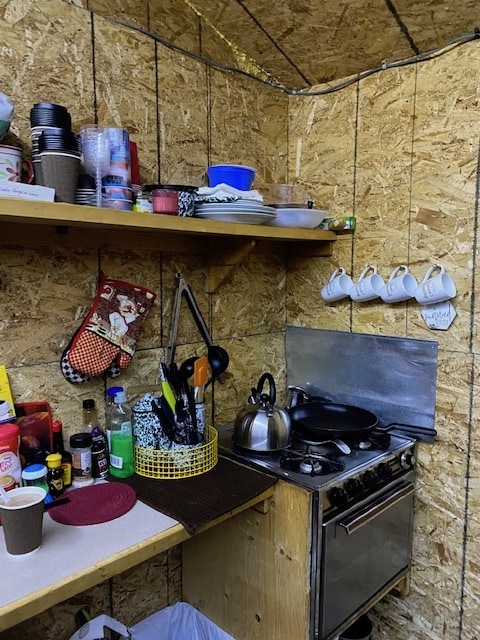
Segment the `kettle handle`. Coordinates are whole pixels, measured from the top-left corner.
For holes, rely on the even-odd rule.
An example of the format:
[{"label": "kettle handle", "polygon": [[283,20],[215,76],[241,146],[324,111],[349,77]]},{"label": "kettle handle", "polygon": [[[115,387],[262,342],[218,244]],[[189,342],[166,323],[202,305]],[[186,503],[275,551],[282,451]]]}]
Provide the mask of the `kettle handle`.
[{"label": "kettle handle", "polygon": [[275,382],[273,377],[270,373],[266,372],[267,373],[263,373],[259,380],[257,387],[257,396],[259,399],[262,393],[264,384],[268,379],[269,385],[269,401],[270,405],[274,405],[276,401],[276,389]]}]

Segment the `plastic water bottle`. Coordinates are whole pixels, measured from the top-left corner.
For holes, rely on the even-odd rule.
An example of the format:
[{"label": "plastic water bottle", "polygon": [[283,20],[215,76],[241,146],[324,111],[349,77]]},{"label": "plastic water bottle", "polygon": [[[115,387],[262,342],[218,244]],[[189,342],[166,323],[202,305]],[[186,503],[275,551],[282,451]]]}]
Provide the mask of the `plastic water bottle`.
[{"label": "plastic water bottle", "polygon": [[111,413],[114,406],[114,399],[117,393],[125,391],[122,386],[115,386],[107,389],[106,395],[105,412],[106,435],[108,447],[109,452],[111,448],[110,439],[110,433]]},{"label": "plastic water bottle", "polygon": [[132,411],[130,405],[128,404],[125,392],[120,392],[115,395],[114,402],[110,415],[110,462],[109,471],[112,476],[120,478],[125,478],[134,474],[134,457],[132,423]]}]

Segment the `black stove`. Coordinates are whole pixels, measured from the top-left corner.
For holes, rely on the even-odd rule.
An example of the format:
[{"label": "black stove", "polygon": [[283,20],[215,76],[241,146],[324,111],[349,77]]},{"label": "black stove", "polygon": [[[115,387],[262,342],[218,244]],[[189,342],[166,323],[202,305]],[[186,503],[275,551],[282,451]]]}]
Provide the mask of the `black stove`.
[{"label": "black stove", "polygon": [[334,486],[341,486],[348,479],[357,476],[364,490],[390,480],[405,467],[411,466],[415,441],[404,436],[384,431],[373,431],[361,437],[350,437],[344,440],[331,440],[319,442],[304,439],[299,434],[293,433],[291,447],[277,452],[265,453],[246,450],[238,447],[233,442],[233,423],[219,427],[219,451],[224,455],[311,489],[324,492]]}]

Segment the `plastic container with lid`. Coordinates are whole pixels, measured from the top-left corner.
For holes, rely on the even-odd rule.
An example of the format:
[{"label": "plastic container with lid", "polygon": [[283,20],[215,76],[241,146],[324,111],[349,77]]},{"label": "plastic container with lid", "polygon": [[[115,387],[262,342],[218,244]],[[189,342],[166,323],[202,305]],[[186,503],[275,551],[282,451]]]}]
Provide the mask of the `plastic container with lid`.
[{"label": "plastic container with lid", "polygon": [[77,488],[91,485],[95,482],[92,473],[92,436],[88,433],[78,433],[70,436],[70,445],[72,456],[72,487]]},{"label": "plastic container with lid", "polygon": [[37,463],[29,465],[22,471],[22,478],[24,486],[35,486],[40,487],[44,489],[48,492],[47,476],[47,467],[43,464]]},{"label": "plastic container with lid", "polygon": [[197,187],[185,185],[165,185],[159,184],[157,185],[145,185],[144,191],[151,194],[152,207],[153,213],[163,213],[171,215],[188,216],[192,216],[194,212],[195,195]]}]

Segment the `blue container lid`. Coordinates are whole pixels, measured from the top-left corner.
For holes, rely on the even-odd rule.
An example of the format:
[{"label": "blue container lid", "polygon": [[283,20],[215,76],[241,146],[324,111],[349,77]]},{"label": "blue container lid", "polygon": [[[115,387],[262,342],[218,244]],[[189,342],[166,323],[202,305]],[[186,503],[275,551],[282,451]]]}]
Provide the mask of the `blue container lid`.
[{"label": "blue container lid", "polygon": [[22,472],[22,478],[25,480],[33,480],[42,478],[47,475],[47,468],[44,464],[36,463],[27,466]]}]

